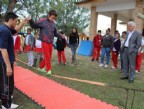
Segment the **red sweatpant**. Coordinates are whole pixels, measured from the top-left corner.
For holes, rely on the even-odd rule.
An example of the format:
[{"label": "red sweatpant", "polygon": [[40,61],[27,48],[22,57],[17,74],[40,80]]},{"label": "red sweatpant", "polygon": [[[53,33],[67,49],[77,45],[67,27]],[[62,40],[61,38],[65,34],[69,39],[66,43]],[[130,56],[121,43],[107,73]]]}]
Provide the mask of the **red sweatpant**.
[{"label": "red sweatpant", "polygon": [[118,53],[114,51],[112,51],[112,57],[113,65],[116,69],[117,68],[118,58]]},{"label": "red sweatpant", "polygon": [[93,53],[92,57],[93,59],[97,59],[98,60],[100,56],[100,49],[102,48],[96,47],[93,48]]},{"label": "red sweatpant", "polygon": [[52,53],[53,45],[51,44],[45,43],[47,42],[42,42],[42,52],[44,57],[39,66],[40,68],[44,68],[46,65],[46,71],[49,72],[47,71],[51,70],[51,61]]},{"label": "red sweatpant", "polygon": [[141,53],[137,55],[136,60],[136,70],[140,71],[141,66],[142,62],[143,53]]},{"label": "red sweatpant", "polygon": [[63,62],[66,63],[66,59],[64,51],[58,51],[57,53],[58,57],[58,61],[59,63]]}]

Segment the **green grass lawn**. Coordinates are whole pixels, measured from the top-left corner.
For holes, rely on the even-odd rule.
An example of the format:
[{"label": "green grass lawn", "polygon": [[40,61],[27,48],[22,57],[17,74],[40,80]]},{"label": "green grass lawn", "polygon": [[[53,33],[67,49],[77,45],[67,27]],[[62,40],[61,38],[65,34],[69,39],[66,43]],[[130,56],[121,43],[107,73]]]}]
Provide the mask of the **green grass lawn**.
[{"label": "green grass lawn", "polygon": [[[68,47],[66,51],[67,63],[68,63],[66,66],[58,64],[57,59],[57,54],[56,50],[53,51],[52,64],[53,69],[52,70],[52,74],[62,76],[76,78],[80,79],[93,81],[106,83],[110,85],[114,85],[129,88],[144,89],[144,84],[143,86],[144,80],[144,70],[142,67],[141,73],[137,74],[136,73],[136,78],[134,82],[135,83],[130,84],[125,80],[120,80],[121,74],[119,69],[115,70],[111,69],[111,65],[110,64],[108,69],[98,67],[99,62],[93,62],[89,61],[92,59],[90,57],[78,56],[77,57],[77,65],[73,65],[70,63],[71,59],[70,49],[69,51]],[[90,84],[73,81],[64,79],[58,78],[51,76],[47,76],[49,78],[57,82],[73,89],[90,96],[90,97],[95,98],[108,103],[119,107],[122,109],[124,109],[125,104],[126,100],[127,94],[125,89],[109,87],[103,87]],[[140,92],[136,92],[135,98],[134,105],[133,109],[143,109],[144,105],[143,101],[144,99],[144,93]],[[133,91],[129,91],[129,94],[128,109],[130,109],[133,96]],[[27,62],[27,55],[25,54],[21,54],[20,56],[19,54],[19,59],[23,60],[23,61]],[[47,75],[31,68],[28,69],[30,69],[39,74],[45,76]],[[27,66],[19,62],[19,65],[24,67],[27,68]],[[32,109],[40,109],[40,107],[38,105],[37,108],[29,108]],[[20,98],[19,96],[19,99],[16,99],[18,102]],[[30,105],[28,104],[23,104],[26,105]],[[26,109],[24,108],[19,108],[22,109]]]}]

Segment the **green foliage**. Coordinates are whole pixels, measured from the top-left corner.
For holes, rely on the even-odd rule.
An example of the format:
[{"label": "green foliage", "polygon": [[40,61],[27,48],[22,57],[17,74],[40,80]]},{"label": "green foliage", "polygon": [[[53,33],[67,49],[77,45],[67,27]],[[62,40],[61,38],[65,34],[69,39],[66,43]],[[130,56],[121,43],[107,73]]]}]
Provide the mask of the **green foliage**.
[{"label": "green foliage", "polygon": [[[79,28],[78,29],[80,33],[81,31],[87,27],[89,22],[88,23],[89,17],[89,11],[86,9],[79,7],[75,5],[76,0],[68,0],[70,1],[64,0],[17,0],[17,2],[13,11],[18,13],[24,16],[25,16],[24,11],[26,11],[31,15],[32,19],[36,21],[42,17],[47,17],[47,12],[53,9],[57,11],[58,12],[58,16],[56,22],[58,29],[62,29],[66,34],[67,35],[69,35],[73,27]],[[2,0],[2,9],[6,12],[8,5],[10,1],[11,0]]]},{"label": "green foliage", "polygon": [[86,9],[76,6],[75,3],[76,0],[72,0],[68,1],[64,0],[51,0],[49,4],[50,7],[49,10],[54,9],[58,12],[57,23],[58,28],[63,30],[68,36],[71,31],[73,27],[74,27],[78,28],[79,32],[83,32],[81,31],[86,28],[88,25],[89,16],[88,12],[90,12]]}]

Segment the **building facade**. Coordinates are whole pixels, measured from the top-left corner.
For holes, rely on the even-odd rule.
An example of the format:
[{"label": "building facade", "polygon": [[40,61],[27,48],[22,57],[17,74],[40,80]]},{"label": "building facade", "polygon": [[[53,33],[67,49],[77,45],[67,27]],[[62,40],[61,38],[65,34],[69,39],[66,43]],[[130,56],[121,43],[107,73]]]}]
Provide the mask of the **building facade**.
[{"label": "building facade", "polygon": [[115,31],[117,28],[117,20],[123,21],[121,22],[127,24],[128,21],[133,20],[136,22],[136,27],[139,32],[142,32],[142,30],[144,27],[144,25],[143,20],[137,17],[138,13],[140,13],[144,14],[144,0],[77,0],[76,4],[81,7],[87,8],[87,9],[91,10],[90,23],[90,29],[89,27],[90,35],[90,39],[92,40],[96,33],[97,29],[97,24],[98,14],[104,15],[110,17],[111,19],[111,34],[113,35]]}]

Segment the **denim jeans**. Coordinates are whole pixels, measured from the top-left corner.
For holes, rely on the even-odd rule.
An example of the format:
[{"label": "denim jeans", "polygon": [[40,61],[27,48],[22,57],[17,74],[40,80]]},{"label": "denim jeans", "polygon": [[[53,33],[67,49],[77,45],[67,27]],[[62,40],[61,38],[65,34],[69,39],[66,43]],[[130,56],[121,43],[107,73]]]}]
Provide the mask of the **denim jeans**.
[{"label": "denim jeans", "polygon": [[104,64],[104,59],[106,53],[106,64],[108,65],[109,64],[110,52],[110,48],[102,48],[101,53],[101,64]]},{"label": "denim jeans", "polygon": [[76,52],[78,45],[77,43],[73,44],[70,44],[71,52],[72,50],[72,55],[75,56],[76,54]]}]

